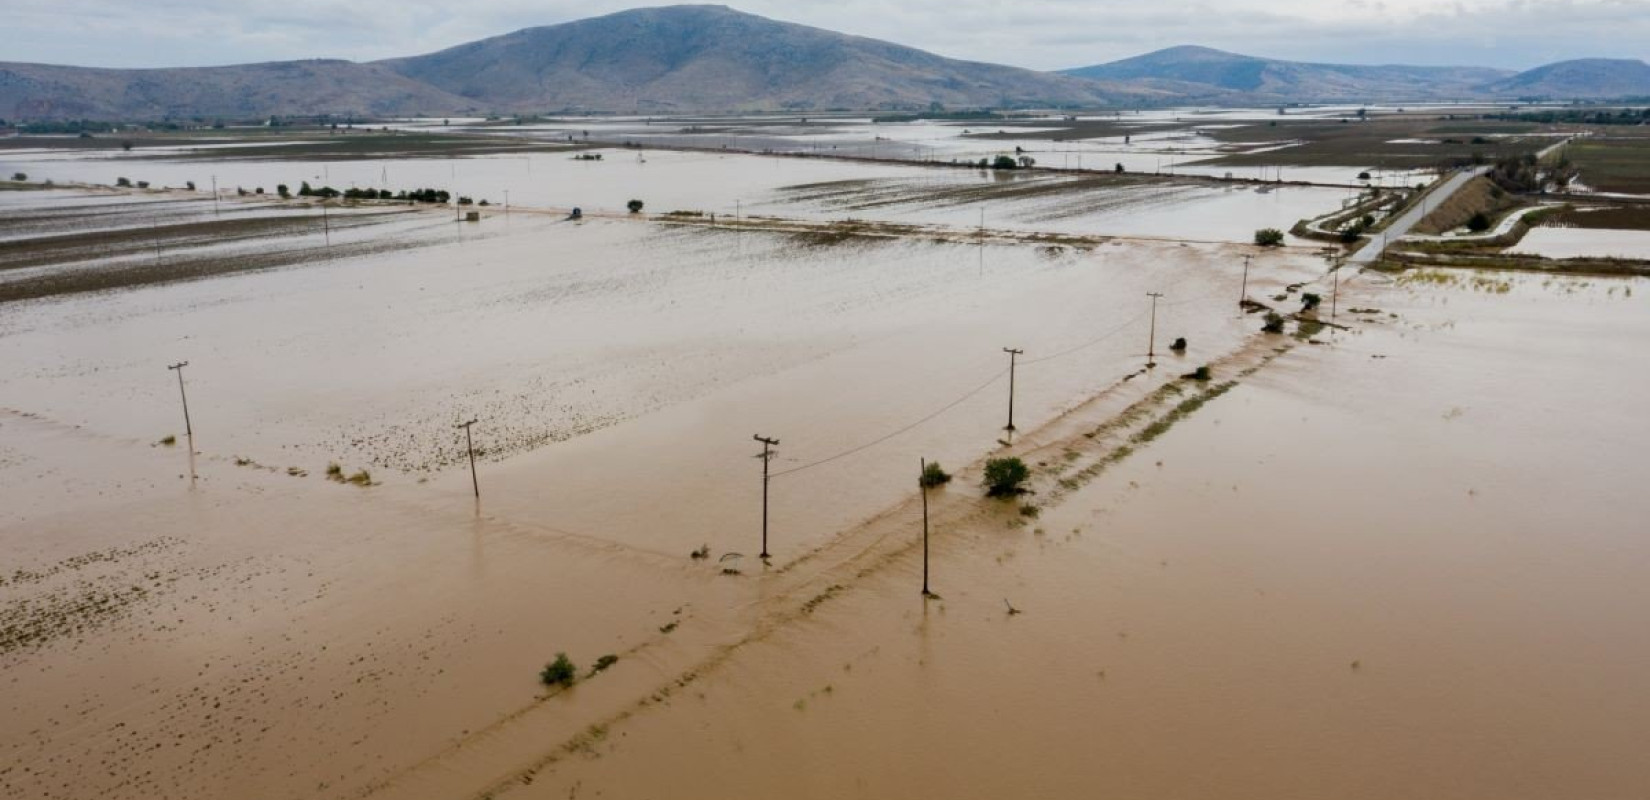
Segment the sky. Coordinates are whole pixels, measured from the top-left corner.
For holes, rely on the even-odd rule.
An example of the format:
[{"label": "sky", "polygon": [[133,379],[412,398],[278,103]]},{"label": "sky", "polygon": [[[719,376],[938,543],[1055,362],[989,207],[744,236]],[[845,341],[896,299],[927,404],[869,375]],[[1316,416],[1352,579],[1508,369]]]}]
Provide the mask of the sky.
[{"label": "sky", "polygon": [[[1196,44],[1265,57],[1338,63],[1490,66],[1519,70],[1559,60],[1588,57],[1650,58],[1650,0],[1037,0],[743,0],[727,4],[753,14],[896,42],[951,57],[1048,70],[1091,65],[1180,44]],[[197,66],[308,58],[339,58],[362,61],[424,53],[515,30],[661,3],[614,0],[61,0],[0,0],[0,60],[115,67]]]}]

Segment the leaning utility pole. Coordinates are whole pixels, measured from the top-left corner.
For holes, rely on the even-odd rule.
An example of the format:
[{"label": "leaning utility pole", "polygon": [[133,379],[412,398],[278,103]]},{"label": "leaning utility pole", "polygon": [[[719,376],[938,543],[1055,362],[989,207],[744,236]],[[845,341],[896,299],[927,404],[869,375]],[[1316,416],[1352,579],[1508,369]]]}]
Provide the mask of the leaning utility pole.
[{"label": "leaning utility pole", "polygon": [[472,419],[455,427],[465,430],[468,457],[472,473],[472,484],[475,497],[479,499],[479,486],[476,474],[476,469],[474,455],[473,441],[471,431],[472,426],[479,421],[476,419]]},{"label": "leaning utility pole", "polygon": [[925,598],[933,596],[929,584],[929,521],[926,478],[926,458],[920,460],[919,483],[919,489],[922,495],[923,545],[923,583],[921,593]]},{"label": "leaning utility pole", "polygon": [[1252,255],[1244,255],[1244,266],[1242,284],[1240,290],[1240,300],[1239,305],[1242,306],[1246,298],[1247,275],[1248,275]]},{"label": "leaning utility pole", "polygon": [[1155,367],[1155,313],[1158,299],[1163,297],[1162,293],[1152,292],[1148,294],[1152,301],[1151,319],[1148,349],[1148,362],[1146,366],[1149,368]]},{"label": "leaning utility pole", "polygon": [[168,369],[177,372],[180,391],[180,396],[186,424],[186,434],[192,441],[192,426],[187,406],[187,400],[182,371],[184,367],[187,367],[189,362],[185,361],[168,366]]},{"label": "leaning utility pole", "polygon": [[753,436],[754,440],[760,442],[764,445],[764,449],[760,457],[763,463],[763,497],[762,520],[762,546],[760,557],[765,560],[770,557],[768,550],[768,535],[769,483],[770,479],[769,470],[769,465],[773,456],[772,447],[777,447],[780,443],[778,439],[764,437],[758,434]]},{"label": "leaning utility pole", "polygon": [[1008,421],[1005,430],[1011,432],[1016,430],[1013,421],[1013,414],[1015,379],[1015,368],[1018,355],[1023,354],[1023,350],[1004,347],[1003,351],[1010,355]]}]

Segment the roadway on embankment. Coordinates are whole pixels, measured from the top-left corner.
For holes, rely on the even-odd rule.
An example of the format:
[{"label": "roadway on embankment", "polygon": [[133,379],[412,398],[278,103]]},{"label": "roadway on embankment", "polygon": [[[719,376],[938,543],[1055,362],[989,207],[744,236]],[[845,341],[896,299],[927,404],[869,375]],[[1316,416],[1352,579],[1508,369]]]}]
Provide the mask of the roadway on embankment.
[{"label": "roadway on embankment", "polygon": [[1437,208],[1473,179],[1483,175],[1490,169],[1487,165],[1455,173],[1445,180],[1443,184],[1429,192],[1420,203],[1412,206],[1389,225],[1380,233],[1371,236],[1369,242],[1350,257],[1346,264],[1362,269],[1378,261],[1388,246],[1406,235],[1429,211]]}]

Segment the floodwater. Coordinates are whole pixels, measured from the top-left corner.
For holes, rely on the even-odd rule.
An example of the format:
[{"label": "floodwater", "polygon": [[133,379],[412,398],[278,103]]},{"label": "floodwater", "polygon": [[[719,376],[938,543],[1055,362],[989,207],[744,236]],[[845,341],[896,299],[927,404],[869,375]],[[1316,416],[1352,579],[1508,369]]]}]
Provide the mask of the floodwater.
[{"label": "floodwater", "polygon": [[[1650,503],[1638,489],[1648,475],[1639,451],[1650,430],[1637,400],[1650,391],[1645,282],[1489,275],[1504,291],[1472,282],[1352,286],[1344,299],[1381,311],[1340,315],[1354,330],[1323,335],[1326,346],[1297,346],[1036,518],[954,511],[979,504],[966,484],[939,491],[933,570],[936,601],[918,598],[920,559],[914,544],[868,575],[828,590],[831,574],[814,583],[820,598],[649,701],[611,713],[575,697],[554,710],[592,724],[556,747],[490,761],[507,748],[483,741],[409,777],[399,797],[464,770],[495,797],[934,797],[1467,798],[1636,797],[1650,772],[1637,750],[1650,731],[1642,668],[1650,652],[1640,613],[1650,599],[1650,543],[1639,534]],[[910,502],[884,528],[916,542],[919,512]],[[1085,445],[1049,440],[1037,457]]]},{"label": "floodwater", "polygon": [[[560,650],[587,668],[600,654],[680,670],[750,628],[773,586],[759,575],[810,574],[839,535],[905,499],[918,457],[962,467],[998,445],[1007,412],[1006,346],[1026,351],[1015,377],[1015,425],[1030,433],[1101,392],[1143,392],[1236,347],[1258,324],[1235,311],[1244,246],[1124,240],[1089,246],[940,242],[934,237],[835,240],[608,217],[568,223],[558,214],[520,212],[462,225],[438,211],[407,211],[349,236],[409,241],[397,250],[353,252],[312,226],[297,235],[169,244],[157,259],[219,258],[275,246],[287,255],[281,266],[5,303],[0,336],[0,533],[8,553],[0,571],[0,672],[8,685],[0,741],[0,796],[354,796],[547,704],[536,672]],[[215,221],[211,202],[185,195],[8,192],[16,209],[57,208],[66,234],[117,233]],[[1303,250],[1257,254],[1249,294],[1262,297],[1322,273],[1323,260]],[[772,567],[760,563],[762,487],[754,433],[780,439],[770,495]],[[119,244],[37,268],[67,274],[114,272],[136,256]],[[474,418],[481,500],[475,500],[458,423]],[[578,689],[584,696],[631,696],[624,668]],[[1152,319],[1149,292],[1158,292],[1156,373],[1141,374]],[[279,214],[280,203],[231,201],[225,215]],[[185,435],[174,363],[184,361],[192,437]],[[49,217],[21,220],[12,240],[51,235]],[[330,463],[346,478],[365,468],[367,487],[327,479]],[[1175,336],[1191,340],[1186,356],[1165,353]]]},{"label": "floodwater", "polygon": [[[1259,227],[1290,229],[1296,221],[1316,216],[1356,191],[1338,187],[1226,185],[1192,181],[1179,185],[1087,189],[1072,176],[1002,173],[985,170],[718,153],[613,149],[594,151],[602,161],[581,161],[566,153],[507,154],[447,159],[395,159],[343,161],[187,160],[142,157],[141,152],[101,155],[71,153],[27,159],[0,158],[0,171],[28,173],[34,180],[112,185],[120,178],[150,181],[155,187],[181,187],[190,181],[207,194],[213,178],[227,194],[239,188],[272,192],[282,183],[297,191],[302,182],[339,188],[442,188],[489,203],[494,214],[504,207],[623,212],[631,199],[643,200],[647,213],[694,211],[726,217],[758,215],[821,220],[852,218],[976,228],[984,211],[987,227],[1081,234],[1129,235],[1247,243]],[[882,192],[897,190],[907,195],[899,202],[868,205],[849,197],[838,203],[798,202],[797,189],[830,184],[852,185]],[[1026,184],[1075,187],[1026,199],[1003,195],[998,191]],[[932,198],[939,192],[973,193],[966,199],[941,204]]]},{"label": "floodwater", "polygon": [[1529,231],[1512,251],[1554,258],[1611,258],[1650,259],[1650,231],[1547,227],[1538,227]]},{"label": "floodwater", "polygon": [[[1254,255],[1247,295],[1294,311],[1292,284],[1331,296],[1315,252],[1139,238],[1071,245],[925,233],[844,238],[524,210],[460,224],[439,208],[357,221],[330,244],[313,226],[225,241],[174,236],[156,260],[247,261],[247,268],[174,283],[122,285],[132,230],[180,230],[297,214],[282,204],[75,191],[0,193],[19,216],[0,243],[96,232],[114,243],[28,268],[54,275],[112,274],[109,287],[0,304],[0,766],[0,797],[928,796],[1392,797],[1628,797],[1647,779],[1632,749],[1650,729],[1636,665],[1650,653],[1632,610],[1644,607],[1650,556],[1632,524],[1646,512],[1637,444],[1645,441],[1645,282],[1516,276],[1343,283],[1337,328],[1272,337],[1236,308],[1244,255]],[[744,157],[725,167],[796,218],[836,219],[841,205],[786,188],[866,177],[858,165]],[[920,600],[915,471],[925,457],[957,475],[933,495],[935,600]],[[1026,508],[977,498],[984,455],[1022,454],[1036,471]],[[1256,198],[1239,192],[1157,209],[1171,237],[1196,240],[1207,221],[1183,209]],[[560,651],[582,668],[571,689],[545,690],[537,672]],[[762,451],[752,435],[775,438],[764,565]],[[1029,231],[1057,214],[1036,194],[1010,204]],[[918,199],[881,210],[891,220],[950,219]],[[208,169],[341,168],[340,164],[219,162]],[[183,361],[193,436],[185,436],[174,363]],[[757,176],[768,165],[817,164],[826,174]],[[474,484],[459,423],[476,419]],[[1011,438],[1006,347],[1018,348]],[[1215,372],[1209,389],[1177,377],[1205,364]],[[1156,369],[1144,371],[1155,291]],[[874,183],[838,197],[906,190]]]}]

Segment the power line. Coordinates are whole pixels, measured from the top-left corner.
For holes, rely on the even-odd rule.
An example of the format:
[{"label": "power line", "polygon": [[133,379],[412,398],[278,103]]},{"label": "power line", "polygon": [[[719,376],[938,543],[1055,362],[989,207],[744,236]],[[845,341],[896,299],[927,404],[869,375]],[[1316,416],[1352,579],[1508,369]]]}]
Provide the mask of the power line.
[{"label": "power line", "polygon": [[771,477],[777,478],[823,465],[863,451],[910,431],[958,406],[991,386],[1007,374],[1008,370],[1004,369],[993,375],[990,379],[938,410],[910,424],[874,440],[823,459],[775,473]]}]

